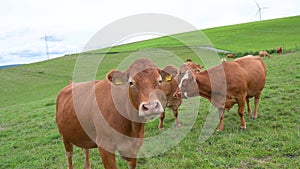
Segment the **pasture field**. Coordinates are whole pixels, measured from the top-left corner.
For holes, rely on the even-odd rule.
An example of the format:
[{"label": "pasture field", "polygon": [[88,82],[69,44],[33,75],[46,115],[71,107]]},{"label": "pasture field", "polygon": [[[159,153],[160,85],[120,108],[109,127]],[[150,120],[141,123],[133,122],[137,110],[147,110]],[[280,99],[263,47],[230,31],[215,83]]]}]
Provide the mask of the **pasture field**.
[{"label": "pasture field", "polygon": [[[153,157],[138,159],[138,168],[142,169],[157,168],[176,168],[180,169],[213,168],[299,168],[300,164],[300,92],[299,88],[300,80],[300,51],[279,55],[273,54],[270,59],[264,58],[267,69],[267,81],[262,96],[257,120],[252,120],[246,114],[247,130],[239,130],[240,123],[236,104],[229,112],[225,112],[225,123],[223,132],[215,132],[204,142],[199,141],[200,134],[210,114],[210,104],[206,99],[198,97],[200,104],[196,119],[191,129],[183,139],[177,145],[166,152]],[[29,169],[36,168],[54,169],[67,168],[67,160],[62,142],[55,123],[55,101],[57,93],[72,80],[73,72],[78,55],[75,54],[42,62],[14,67],[0,70],[0,169],[13,168]],[[217,48],[240,52],[255,51],[277,47],[284,43],[285,49],[293,49],[299,40],[299,22],[300,16],[288,18],[203,30]],[[96,74],[96,79],[103,79],[108,71],[116,67],[121,60],[128,56],[128,53],[145,48],[166,48],[182,58],[196,58],[194,53],[186,47],[182,46],[171,38],[163,37],[157,39],[115,47],[111,51],[103,61]],[[146,124],[146,137],[158,135],[162,132],[157,129],[158,119]],[[75,168],[83,168],[83,154],[80,148],[75,148],[73,159]],[[92,149],[91,154],[92,168],[103,168],[97,149]],[[174,125],[174,118],[170,110],[166,111],[165,130]],[[179,120],[189,117],[189,106],[184,105],[179,108]],[[128,164],[118,156],[116,165],[120,168],[126,168]],[[193,32],[177,35],[193,40]],[[181,130],[190,125],[183,122]],[[267,36],[256,41],[261,35]],[[248,25],[256,26],[257,29],[250,30],[254,28]],[[273,34],[265,34],[269,31]],[[257,34],[252,31],[258,30]],[[235,37],[232,32],[236,32]],[[231,38],[235,39],[228,42]]]},{"label": "pasture field", "polygon": [[[214,28],[197,31],[189,32],[175,35],[172,37],[189,41],[190,46],[208,45],[205,40],[199,40],[199,34],[204,33],[211,42],[211,43],[215,48],[235,52],[249,52],[249,53],[262,50],[273,50],[279,47],[283,47],[284,51],[289,50],[300,50],[300,40],[299,42],[300,33],[299,29],[300,25],[300,16],[293,16],[295,17],[290,17],[270,20],[233,25]],[[123,45],[115,47],[112,51],[132,51],[144,48],[159,47],[163,48],[166,47],[174,47],[183,46],[182,42],[174,40],[173,38],[167,37],[161,37],[155,39],[134,43],[127,45]]]},{"label": "pasture field", "polygon": [[[200,103],[199,112],[195,123],[191,130],[179,144],[163,154],[149,158],[138,160],[138,168],[244,168],[297,168],[300,164],[300,120],[299,116],[300,108],[299,104],[300,98],[300,89],[299,91],[300,77],[299,73],[300,67],[300,52],[281,55],[273,55],[271,59],[264,59],[267,66],[267,82],[263,93],[259,110],[260,114],[257,120],[251,120],[247,115],[247,130],[239,130],[239,117],[237,113],[236,106],[231,110],[225,114],[225,128],[223,132],[219,133],[216,132],[203,143],[199,143],[199,136],[208,114],[210,105],[207,100],[200,98]],[[35,101],[0,107],[0,168],[67,168],[67,163],[62,142],[58,133],[55,121],[55,95],[51,95]],[[75,148],[74,165],[78,168],[83,168],[83,154],[79,148]],[[159,134],[157,127],[158,119],[146,125],[146,136]],[[91,154],[92,167],[96,168],[101,168],[101,162],[97,149],[92,149]],[[173,125],[173,118],[172,113],[168,111],[165,123],[165,129]],[[179,119],[183,117],[188,109],[187,107],[180,107]],[[125,168],[126,164],[119,156],[117,159],[119,168]],[[60,87],[54,87],[52,90],[56,91]]]}]

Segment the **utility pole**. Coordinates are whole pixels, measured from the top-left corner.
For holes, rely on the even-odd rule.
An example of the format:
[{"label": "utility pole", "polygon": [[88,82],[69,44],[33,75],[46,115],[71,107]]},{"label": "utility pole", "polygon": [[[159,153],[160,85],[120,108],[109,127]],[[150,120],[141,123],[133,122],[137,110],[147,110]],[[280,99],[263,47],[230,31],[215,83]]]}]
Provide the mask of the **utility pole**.
[{"label": "utility pole", "polygon": [[49,54],[48,47],[47,36],[45,32],[45,38],[44,36],[46,49],[47,58],[49,59]]}]

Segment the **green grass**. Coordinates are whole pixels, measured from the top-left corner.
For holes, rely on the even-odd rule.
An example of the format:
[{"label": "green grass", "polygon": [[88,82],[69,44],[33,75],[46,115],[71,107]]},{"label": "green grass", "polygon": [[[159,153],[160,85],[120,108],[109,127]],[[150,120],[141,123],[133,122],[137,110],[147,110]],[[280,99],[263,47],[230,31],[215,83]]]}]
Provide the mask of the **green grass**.
[{"label": "green grass", "polygon": [[271,20],[234,25],[208,29],[197,31],[190,32],[174,35],[171,37],[163,37],[130,44],[118,46],[112,49],[112,51],[133,51],[145,48],[149,48],[153,47],[158,48],[185,46],[213,46],[218,49],[221,49],[234,52],[254,52],[262,50],[271,50],[276,49],[279,47],[283,47],[284,50],[300,50],[300,40],[299,42],[300,33],[299,29],[300,25],[300,16],[293,16],[295,17],[290,17]]},{"label": "green grass", "polygon": [[[300,166],[300,120],[299,116],[300,108],[299,104],[300,94],[299,86],[300,82],[300,52],[281,55],[272,55],[271,59],[264,59],[267,66],[267,82],[263,93],[259,110],[259,116],[257,120],[252,120],[246,116],[247,130],[243,131],[239,130],[239,117],[237,113],[237,106],[225,114],[225,130],[219,134],[215,132],[203,143],[199,142],[200,134],[209,113],[210,103],[206,100],[200,97],[200,106],[196,120],[190,131],[180,143],[166,152],[157,156],[138,160],[138,168],[144,169],[153,168],[296,168]],[[72,80],[73,72],[78,55],[70,55],[64,57],[43,62],[4,69],[0,71],[0,168],[54,168],[67,168],[67,163],[62,142],[55,123],[55,98],[60,89]],[[237,51],[248,51],[277,46],[278,41],[271,39],[266,43],[260,42],[258,46],[254,41],[246,40],[252,36],[242,25],[230,26],[241,31],[235,34],[239,43],[234,41],[231,48],[231,43],[225,48],[226,39],[230,39],[232,35],[227,27],[204,30],[208,36],[216,36],[212,39],[212,43],[220,37],[225,37],[214,44],[218,48]],[[188,57],[196,59],[195,53],[187,47],[173,47],[181,43],[161,38],[157,41],[153,40],[117,47],[111,50],[120,51],[135,51],[139,49],[159,47],[184,59]],[[137,53],[116,52],[106,55],[96,74],[96,79],[103,79],[109,70],[118,66],[119,61]],[[289,47],[293,48],[293,37],[296,33],[290,31],[298,29],[291,27],[272,28],[282,33],[283,41],[290,43]],[[146,136],[154,136],[161,133],[157,128],[158,120],[146,124]],[[179,119],[183,121],[183,130],[190,125],[184,119],[189,117],[189,106],[183,105],[180,109]],[[91,160],[93,168],[103,168],[97,149],[92,149],[91,154]],[[83,154],[79,148],[75,148],[74,162],[75,168],[83,168]],[[165,129],[171,128],[174,122],[172,113],[168,111],[165,123]],[[279,23],[285,21],[288,26],[291,21],[295,22],[299,17],[278,19]],[[125,168],[127,163],[118,156],[117,165],[121,168]],[[263,31],[262,25],[274,22],[276,20],[253,23]],[[154,57],[157,53],[153,50],[145,50],[149,55]],[[188,39],[194,32],[178,35]],[[162,60],[158,60],[159,64],[169,64]],[[265,27],[265,32],[267,32],[270,27]],[[245,48],[242,44],[248,45],[249,48]],[[248,38],[242,39],[243,35]]]},{"label": "green grass", "polygon": [[249,23],[230,26],[221,27],[214,29],[215,28],[204,30],[204,32],[210,39],[213,43],[216,48],[237,52],[253,51],[268,50],[276,49],[279,47],[283,47],[284,50],[294,50],[300,48],[300,40],[299,42],[300,33],[299,29],[300,25],[300,16],[293,17],[279,19],[269,20],[261,22],[255,22]]},{"label": "green grass", "polygon": [[[268,73],[266,86],[263,93],[259,110],[260,112],[258,120],[252,120],[247,116],[247,130],[243,131],[239,130],[239,117],[237,114],[236,106],[231,111],[226,112],[225,123],[225,130],[220,133],[215,133],[203,143],[199,143],[199,137],[209,110],[209,102],[201,97],[199,112],[196,121],[191,130],[183,140],[176,146],[163,154],[149,158],[138,160],[138,168],[253,168],[295,168],[300,165],[300,146],[299,142],[300,134],[300,120],[299,116],[300,108],[298,103],[300,94],[299,88],[300,80],[299,72],[300,68],[300,60],[299,53],[282,55],[275,55],[270,59],[265,59]],[[67,163],[62,142],[58,133],[55,122],[55,98],[52,96],[36,101],[24,104],[18,104],[0,108],[0,123],[0,164],[1,168],[66,168]],[[155,135],[160,133],[157,129],[158,121],[156,120],[146,125],[146,136]],[[76,147],[74,158],[74,165],[78,168],[83,168],[83,155],[80,149]],[[96,149],[92,149],[92,162],[93,168],[102,168],[101,164],[100,157]],[[167,112],[167,116],[165,122],[165,129],[173,125],[173,118],[171,112]],[[179,118],[183,119],[189,109],[186,107],[180,107],[180,113]],[[118,166],[122,168],[126,167],[126,163],[118,156]],[[185,127],[189,124],[182,123]]]}]

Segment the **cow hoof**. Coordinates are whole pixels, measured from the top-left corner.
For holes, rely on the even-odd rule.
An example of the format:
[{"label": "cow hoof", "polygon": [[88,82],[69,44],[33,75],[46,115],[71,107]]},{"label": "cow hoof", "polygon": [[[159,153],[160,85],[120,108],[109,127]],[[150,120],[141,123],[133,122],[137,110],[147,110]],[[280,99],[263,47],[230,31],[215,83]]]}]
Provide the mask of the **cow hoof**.
[{"label": "cow hoof", "polygon": [[253,115],[252,120],[256,120],[258,118],[254,116]]},{"label": "cow hoof", "polygon": [[217,129],[217,132],[221,132],[223,130],[221,129]]},{"label": "cow hoof", "polygon": [[177,126],[178,128],[182,126],[183,125],[179,124]]},{"label": "cow hoof", "polygon": [[246,130],[246,127],[240,127],[241,130]]},{"label": "cow hoof", "polygon": [[164,128],[159,128],[159,132],[160,131],[164,130]]}]

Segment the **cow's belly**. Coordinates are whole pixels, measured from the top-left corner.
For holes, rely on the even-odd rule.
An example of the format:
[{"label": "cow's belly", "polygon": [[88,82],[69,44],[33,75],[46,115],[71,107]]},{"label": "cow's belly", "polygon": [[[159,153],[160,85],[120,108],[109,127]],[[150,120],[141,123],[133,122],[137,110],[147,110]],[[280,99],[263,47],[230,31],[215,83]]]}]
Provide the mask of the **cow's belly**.
[{"label": "cow's belly", "polygon": [[[63,139],[79,147],[84,148],[92,148],[97,147],[96,143],[90,137],[93,132],[92,130],[85,128],[85,130],[82,128],[80,123],[76,117],[74,116],[68,116],[71,118],[60,118],[58,125],[59,131],[61,134],[63,138]],[[89,134],[86,133],[86,131],[89,131]]]},{"label": "cow's belly", "polygon": [[91,148],[96,148],[97,146],[95,142],[87,135],[81,127],[80,128],[82,129],[76,128],[72,128],[75,130],[70,131],[66,131],[62,133],[63,138],[74,145],[78,146],[79,147],[88,149]]},{"label": "cow's belly", "polygon": [[235,98],[227,98],[225,104],[225,110],[230,110],[235,103],[237,103],[237,99]]},{"label": "cow's belly", "polygon": [[260,90],[248,90],[247,93],[247,98],[250,98],[255,96],[260,93]]}]

